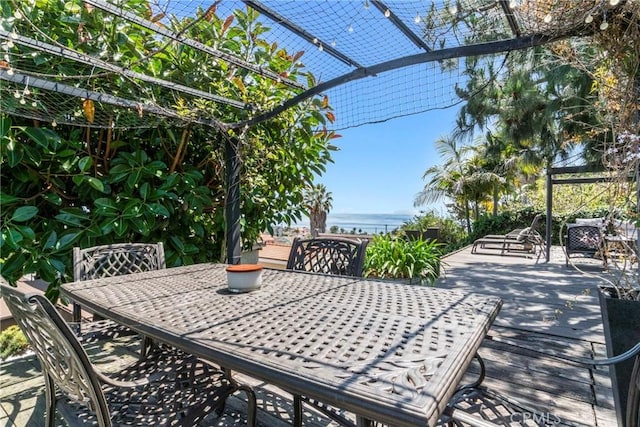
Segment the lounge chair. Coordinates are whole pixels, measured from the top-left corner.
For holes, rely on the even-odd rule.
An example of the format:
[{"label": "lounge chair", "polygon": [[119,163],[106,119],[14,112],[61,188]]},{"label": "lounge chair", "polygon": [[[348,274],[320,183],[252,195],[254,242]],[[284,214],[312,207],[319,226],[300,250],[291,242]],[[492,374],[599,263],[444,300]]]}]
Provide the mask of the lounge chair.
[{"label": "lounge chair", "polygon": [[541,215],[537,214],[534,218],[530,226],[523,229],[516,229],[504,235],[487,235],[474,241],[471,252],[476,254],[478,247],[485,249],[496,249],[501,251],[501,255],[514,250],[522,252],[536,253],[539,249],[541,254],[544,248],[544,240],[537,230],[539,226]]},{"label": "lounge chair", "polygon": [[531,230],[538,231],[540,220],[542,216],[541,214],[537,214],[532,221],[531,225],[527,227],[523,228],[518,228],[513,230],[508,233],[499,235],[495,234],[485,235],[480,239],[499,239],[510,238],[517,239],[521,233],[525,233]]}]

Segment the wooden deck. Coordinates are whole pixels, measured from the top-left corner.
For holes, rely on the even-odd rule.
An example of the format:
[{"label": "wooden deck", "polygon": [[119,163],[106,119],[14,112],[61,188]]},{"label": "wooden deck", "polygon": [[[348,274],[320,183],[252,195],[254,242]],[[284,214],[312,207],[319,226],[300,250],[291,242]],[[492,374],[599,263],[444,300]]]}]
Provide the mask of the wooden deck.
[{"label": "wooden deck", "polygon": [[[486,363],[487,375],[483,385],[547,413],[551,424],[556,424],[557,417],[565,420],[564,425],[617,426],[607,369],[590,370],[567,365],[531,352],[526,348],[584,357],[604,357],[605,351],[599,307],[595,290],[603,275],[602,263],[595,260],[577,261],[585,273],[565,266],[561,250],[554,247],[550,263],[517,255],[496,256],[497,251],[486,250],[474,255],[467,248],[444,259],[444,273],[437,286],[501,296],[504,301],[502,310],[481,347],[480,354]],[[43,426],[43,384],[37,361],[32,356],[3,364],[0,368],[0,425],[15,426]],[[273,387],[253,381],[259,392],[259,421],[262,426],[287,425],[291,420],[291,396]],[[107,369],[115,369],[129,357],[135,357],[135,343],[127,346],[113,346],[105,350],[95,349],[95,354],[103,356],[100,362]],[[236,425],[242,414],[242,401],[232,400],[223,419],[209,420],[206,425]],[[322,426],[334,425],[327,419],[309,410],[305,416],[305,425]],[[478,367],[471,365],[467,379],[473,379]]]},{"label": "wooden deck", "polygon": [[577,268],[566,265],[561,248],[554,246],[550,263],[518,254],[498,256],[499,251],[484,250],[472,255],[469,248],[447,257],[444,277],[437,283],[440,287],[460,289],[500,296],[505,302],[479,353],[486,361],[487,375],[484,385],[547,413],[551,421],[558,417],[579,425],[598,426],[617,426],[607,367],[593,370],[571,366],[526,350],[527,348],[551,353],[585,357],[606,357],[601,317],[597,294],[597,286],[607,275],[600,260],[574,259]]}]

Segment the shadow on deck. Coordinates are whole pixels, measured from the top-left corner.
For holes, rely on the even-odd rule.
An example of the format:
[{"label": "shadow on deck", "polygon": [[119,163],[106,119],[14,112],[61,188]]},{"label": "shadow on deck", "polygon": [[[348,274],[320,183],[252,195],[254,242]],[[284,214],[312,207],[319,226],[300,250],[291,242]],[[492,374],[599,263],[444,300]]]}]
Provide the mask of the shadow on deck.
[{"label": "shadow on deck", "polygon": [[[601,263],[588,260],[580,264],[589,276],[565,265],[560,248],[553,248],[552,260],[548,263],[515,255],[496,256],[486,253],[470,254],[470,247],[444,258],[444,274],[435,286],[500,296],[504,301],[503,308],[479,351],[486,363],[487,375],[484,385],[547,414],[551,424],[558,417],[569,421],[570,425],[601,426],[616,426],[608,368],[588,369],[569,366],[531,352],[527,348],[573,356],[590,357],[605,357],[606,353],[596,288],[604,273]],[[37,360],[32,356],[1,364],[0,370],[0,424],[19,427],[44,425],[44,386]],[[259,424],[265,426],[290,425],[292,412],[291,395],[274,387],[244,378],[243,382],[251,382],[257,387],[259,402]],[[137,354],[137,343],[128,341],[91,351],[106,370],[115,369]],[[243,401],[231,399],[223,418],[209,420],[205,425],[229,426],[242,423]],[[314,412],[306,411],[305,426],[330,426],[336,424]],[[472,381],[478,368],[472,364],[464,380]]]}]

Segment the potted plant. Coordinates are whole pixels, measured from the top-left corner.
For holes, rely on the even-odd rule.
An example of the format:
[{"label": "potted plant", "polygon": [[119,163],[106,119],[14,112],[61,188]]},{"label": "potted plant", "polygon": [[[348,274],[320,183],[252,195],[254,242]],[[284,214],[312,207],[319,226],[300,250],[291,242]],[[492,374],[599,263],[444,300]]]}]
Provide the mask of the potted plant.
[{"label": "potted plant", "polygon": [[[619,132],[617,137],[605,151],[604,164],[614,177],[611,190],[617,196],[610,206],[611,217],[604,223],[608,225],[604,231],[603,250],[611,277],[599,287],[599,297],[608,357],[620,355],[640,342],[640,267],[638,263],[639,246],[638,220],[627,221],[625,227],[615,226],[620,220],[619,215],[626,211],[628,216],[639,218],[638,211],[640,207],[640,157],[637,153],[640,147],[640,137],[636,123],[634,133],[626,131]],[[627,393],[633,379],[632,375],[634,359],[611,365],[610,372],[618,424],[625,427],[625,416],[627,409]],[[630,175],[636,179],[630,180]]]},{"label": "potted plant", "polygon": [[[638,300],[638,291],[625,295],[619,293],[616,287],[601,286],[599,294],[607,352],[609,357],[619,355],[628,350],[640,341],[640,300]],[[610,366],[610,370],[614,399],[617,410],[619,424],[623,425],[624,415],[627,409],[627,393],[631,382],[634,358]]]}]

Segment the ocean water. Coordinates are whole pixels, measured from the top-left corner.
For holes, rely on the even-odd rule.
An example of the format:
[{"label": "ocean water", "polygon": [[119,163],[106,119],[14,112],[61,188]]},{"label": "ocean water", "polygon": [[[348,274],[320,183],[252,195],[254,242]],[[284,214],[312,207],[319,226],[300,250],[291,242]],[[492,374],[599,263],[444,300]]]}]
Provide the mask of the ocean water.
[{"label": "ocean water", "polygon": [[[413,215],[399,214],[335,214],[329,213],[327,220],[327,233],[332,226],[337,226],[339,230],[342,229],[347,233],[355,229],[357,233],[378,234],[382,232],[391,232],[400,227],[403,223],[412,219]],[[309,228],[309,220],[306,219],[295,225]]]}]

